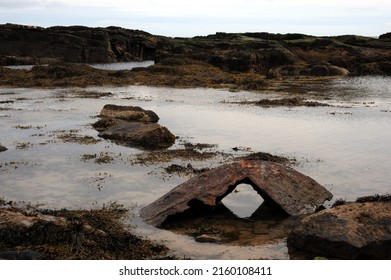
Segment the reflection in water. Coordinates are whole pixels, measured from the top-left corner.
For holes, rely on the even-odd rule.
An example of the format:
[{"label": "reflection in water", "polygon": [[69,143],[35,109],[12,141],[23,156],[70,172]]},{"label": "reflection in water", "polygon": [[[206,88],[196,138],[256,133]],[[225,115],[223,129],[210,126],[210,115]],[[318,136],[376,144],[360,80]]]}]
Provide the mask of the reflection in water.
[{"label": "reflection in water", "polygon": [[260,205],[250,217],[244,218],[240,218],[222,203],[219,203],[215,208],[207,207],[199,202],[193,204],[192,207],[183,213],[170,218],[164,223],[163,228],[167,229],[179,234],[184,234],[192,236],[196,241],[223,244],[233,246],[256,246],[284,242],[292,228],[296,225],[299,219],[298,217],[290,217],[279,208],[277,208],[265,202]]}]

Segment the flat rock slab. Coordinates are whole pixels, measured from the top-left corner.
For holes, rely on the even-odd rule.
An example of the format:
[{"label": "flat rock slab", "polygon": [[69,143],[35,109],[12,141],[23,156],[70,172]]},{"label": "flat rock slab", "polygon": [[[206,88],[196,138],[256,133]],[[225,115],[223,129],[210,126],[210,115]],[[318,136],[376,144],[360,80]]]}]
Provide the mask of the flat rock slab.
[{"label": "flat rock slab", "polygon": [[345,259],[391,259],[391,202],[368,202],[364,203],[355,203],[338,206],[334,208],[322,211],[304,218],[301,222],[298,227],[294,229],[288,237],[288,246],[292,247],[324,256]]},{"label": "flat rock slab", "polygon": [[104,118],[115,118],[130,121],[149,122],[154,123],[158,123],[159,119],[158,115],[154,112],[149,110],[145,110],[140,107],[134,106],[120,106],[118,105],[106,104],[101,111],[100,116]]},{"label": "flat rock slab", "polygon": [[172,190],[151,204],[141,209],[140,215],[146,222],[155,226],[161,226],[164,221],[170,216],[177,214],[182,213],[190,208],[193,202],[200,202],[207,206],[214,206],[235,189],[238,184],[245,183],[250,184],[258,194],[262,196],[265,201],[268,201],[278,206],[289,215],[298,215],[312,213],[323,204],[325,200],[331,200],[332,194],[314,180],[300,173],[289,167],[276,163],[263,161],[245,160],[241,161],[223,165],[205,172],[176,187]]},{"label": "flat rock slab", "polygon": [[158,124],[154,123],[148,123],[128,122],[128,123],[115,126],[108,129],[99,133],[99,136],[103,138],[108,139],[116,140],[123,144],[127,146],[139,146],[147,148],[163,148],[170,147],[175,141],[175,136],[166,128]]}]

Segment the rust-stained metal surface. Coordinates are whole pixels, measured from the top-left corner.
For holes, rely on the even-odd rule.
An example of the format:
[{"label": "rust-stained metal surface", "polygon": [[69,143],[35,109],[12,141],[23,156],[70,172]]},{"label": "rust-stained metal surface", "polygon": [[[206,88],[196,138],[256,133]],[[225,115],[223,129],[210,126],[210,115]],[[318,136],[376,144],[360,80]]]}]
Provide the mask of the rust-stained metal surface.
[{"label": "rust-stained metal surface", "polygon": [[332,194],[322,186],[309,177],[302,174],[289,167],[276,163],[263,161],[243,160],[242,161],[224,165],[205,172],[179,185],[163,196],[151,204],[141,209],[140,215],[146,222],[155,226],[160,226],[170,216],[181,213],[190,208],[189,203],[196,200],[208,206],[214,206],[235,189],[236,186],[242,183],[250,184],[258,194],[262,196],[264,200],[277,204],[284,211],[290,215],[296,215],[312,213],[326,201],[332,199]]}]

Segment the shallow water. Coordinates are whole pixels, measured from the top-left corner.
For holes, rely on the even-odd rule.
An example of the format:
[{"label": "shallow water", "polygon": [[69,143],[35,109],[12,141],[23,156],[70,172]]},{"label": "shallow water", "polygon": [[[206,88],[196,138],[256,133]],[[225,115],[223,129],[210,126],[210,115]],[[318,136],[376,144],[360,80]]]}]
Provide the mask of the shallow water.
[{"label": "shallow water", "polygon": [[148,61],[130,62],[125,62],[111,63],[91,64],[92,67],[95,68],[103,70],[130,70],[136,67],[146,67],[150,66],[154,64],[154,63],[153,59],[152,61]]},{"label": "shallow water", "polygon": [[[90,66],[97,69],[106,70],[130,70],[137,67],[146,67],[150,66],[154,64],[154,61],[136,61],[132,62],[128,62],[108,63],[102,63],[90,64]],[[33,65],[12,65],[8,66],[4,66],[4,67],[12,69],[20,69],[30,71],[35,66]]]},{"label": "shallow water", "polygon": [[[272,225],[268,222],[267,227],[275,232],[273,238],[265,238],[263,231],[264,224],[253,223],[233,245],[204,244],[195,242],[193,237],[177,234],[168,230],[160,230],[145,224],[137,215],[138,210],[186,180],[189,176],[168,175],[163,169],[173,162],[147,165],[136,165],[133,158],[143,151],[133,148],[123,147],[97,137],[97,133],[91,126],[104,104],[136,105],[156,112],[160,118],[159,123],[168,127],[179,139],[173,148],[181,148],[181,142],[218,144],[216,150],[234,155],[251,151],[256,152],[261,151],[297,159],[297,164],[294,168],[313,178],[333,193],[333,201],[338,198],[352,200],[359,196],[390,193],[391,171],[391,79],[382,77],[365,77],[340,79],[323,85],[316,91],[311,90],[311,96],[319,96],[320,101],[337,107],[288,107],[268,108],[231,103],[241,101],[280,97],[273,93],[230,92],[225,90],[203,89],[176,89],[133,86],[117,88],[57,89],[0,89],[0,122],[1,126],[0,143],[9,150],[0,154],[0,196],[8,200],[37,203],[49,208],[96,208],[115,201],[133,209],[136,214],[132,221],[136,233],[164,242],[179,255],[199,259],[210,259],[289,258],[286,242],[280,223]],[[226,197],[227,207],[243,218],[251,214],[262,201],[254,198],[257,194],[250,189],[243,189]],[[217,158],[205,162],[189,161],[174,161],[183,165],[191,164],[196,167],[214,167],[220,164],[221,159]],[[81,91],[109,93],[113,95],[99,98],[80,98]],[[91,136],[100,141],[89,145],[73,141],[69,135],[75,137]],[[95,163],[94,159],[88,159],[88,155],[110,156],[112,160],[107,163]],[[246,219],[241,219],[242,226],[246,223]],[[233,151],[234,147],[240,148],[238,152]],[[254,209],[249,209],[246,205],[250,204]]]}]

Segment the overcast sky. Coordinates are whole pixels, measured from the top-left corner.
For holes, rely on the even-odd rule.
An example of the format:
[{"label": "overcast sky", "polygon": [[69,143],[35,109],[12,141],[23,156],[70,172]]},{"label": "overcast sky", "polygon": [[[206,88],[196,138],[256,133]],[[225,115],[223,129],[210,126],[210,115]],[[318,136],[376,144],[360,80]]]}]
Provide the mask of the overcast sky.
[{"label": "overcast sky", "polygon": [[391,31],[391,0],[327,0],[323,1],[309,0],[226,0],[222,1],[202,0],[97,0],[90,1],[78,0],[0,0],[0,23],[14,23],[46,27],[58,25],[82,25],[94,27],[120,26],[126,28],[143,30],[157,35],[190,37],[198,35],[205,35],[220,32],[261,32],[284,33],[304,33],[314,35],[334,35],[351,34],[375,36]]}]

